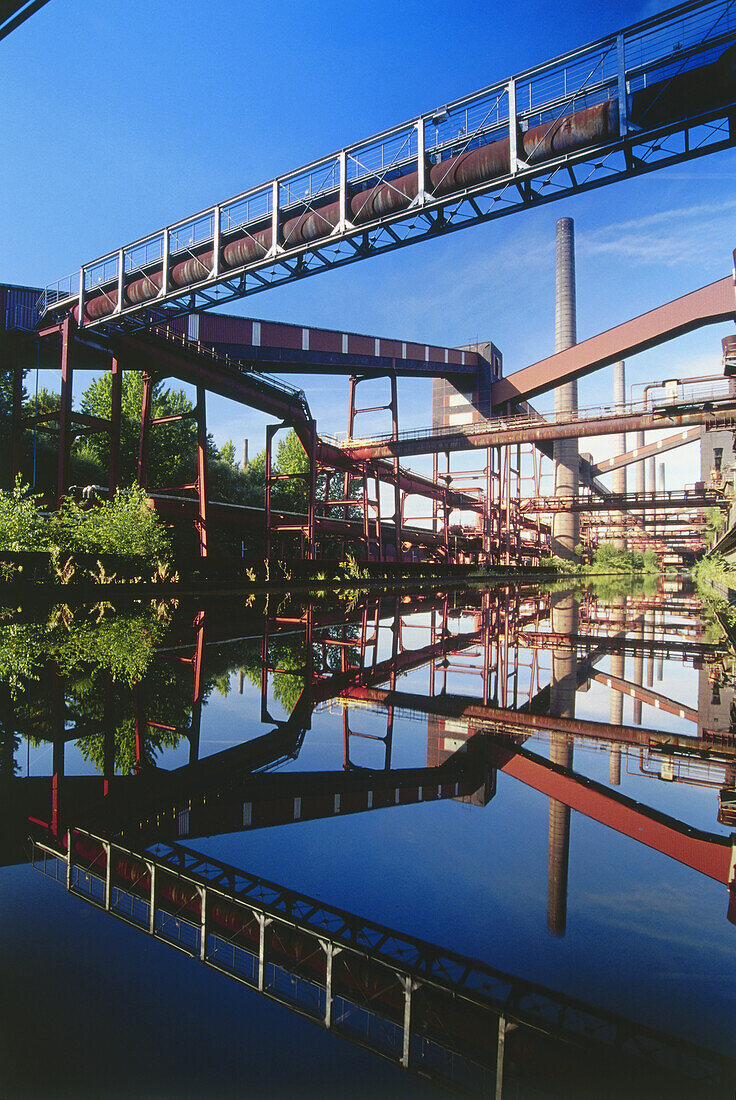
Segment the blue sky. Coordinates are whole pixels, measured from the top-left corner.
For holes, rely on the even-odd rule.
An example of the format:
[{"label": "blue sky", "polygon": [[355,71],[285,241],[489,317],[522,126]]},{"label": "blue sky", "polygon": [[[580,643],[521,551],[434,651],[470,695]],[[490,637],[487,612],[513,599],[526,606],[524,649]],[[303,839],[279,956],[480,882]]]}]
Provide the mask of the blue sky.
[{"label": "blue sky", "polygon": [[[265,4],[232,0],[127,0],[123,3],[53,0],[0,45],[4,148],[0,160],[0,281],[37,285],[77,269],[80,263],[278,174],[669,6],[663,3],[556,3],[528,0],[505,6],[470,0],[347,4],[333,0]],[[414,247],[249,299],[238,311],[255,316],[453,345],[490,338],[503,350],[507,374],[551,352],[554,339],[554,225],[560,215],[575,218],[578,246],[578,335],[581,339],[730,272],[736,236],[736,153],[727,152]],[[629,363],[629,382],[717,371],[725,327],[702,330]],[[209,401],[210,427],[217,440],[250,438],[252,451],[263,445],[263,418],[213,398]],[[321,429],[332,432],[345,429],[347,380],[309,379],[305,384]],[[405,428],[430,422],[429,385],[404,382],[400,391],[401,420]],[[581,383],[581,405],[610,400],[610,371]],[[673,473],[685,465],[686,450],[670,458]],[[605,442],[590,448],[603,457]]]}]

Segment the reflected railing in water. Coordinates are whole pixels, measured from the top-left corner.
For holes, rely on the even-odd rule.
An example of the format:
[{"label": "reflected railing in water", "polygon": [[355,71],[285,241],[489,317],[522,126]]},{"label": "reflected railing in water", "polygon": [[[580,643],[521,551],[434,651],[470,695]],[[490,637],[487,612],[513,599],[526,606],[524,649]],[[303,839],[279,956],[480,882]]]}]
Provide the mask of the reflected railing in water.
[{"label": "reflected railing in water", "polygon": [[79,897],[318,1024],[402,1067],[442,1085],[502,1095],[504,1074],[537,1088],[594,1085],[597,1094],[602,1072],[609,1088],[651,1085],[670,1095],[730,1095],[736,1076],[736,1062],[625,1017],[517,977],[254,876],[177,844],[158,844],[140,852],[80,829],[69,829],[63,846],[39,839],[33,843],[33,863]]},{"label": "reflected railing in water", "polygon": [[[5,778],[16,822],[32,818],[48,858],[66,860],[66,835],[99,835],[97,857],[72,869],[74,887],[131,920],[168,940],[164,928],[178,929],[184,948],[219,966],[205,909],[162,911],[121,875],[100,874],[99,851],[142,862],[153,881],[155,860],[166,851],[166,874],[197,857],[179,846],[183,840],[450,798],[483,805],[494,797],[499,772],[549,796],[563,829],[551,819],[549,928],[564,934],[569,840],[563,818],[576,810],[726,885],[735,915],[732,841],[635,801],[617,790],[623,761],[646,780],[667,779],[726,790],[734,787],[736,744],[730,717],[733,695],[726,648],[704,635],[700,603],[688,594],[625,595],[613,606],[590,592],[567,598],[575,622],[560,625],[560,594],[521,587],[367,599],[350,607],[294,603],[278,608],[178,607],[149,649],[146,670],[133,682],[113,681],[110,667],[99,668],[84,709],[78,687],[89,667],[49,669],[36,718],[28,701],[5,690],[1,698],[3,731],[15,747],[19,732],[52,741],[52,775]],[[556,1047],[574,1018],[602,1019],[606,1014],[543,992],[549,1018],[541,1029],[511,999],[490,1009],[488,998],[457,1016],[464,1042],[431,1031],[452,1014],[426,974],[392,969],[389,1007],[370,1000],[349,1006],[349,997],[326,990],[327,973],[299,969],[314,943],[338,973],[345,945],[319,946],[320,931],[303,926],[304,944],[282,963],[242,946],[242,980],[340,1031],[335,1022],[353,1020],[351,1037],[374,1049],[377,1031],[394,1036],[383,1055],[440,1080],[448,1064],[463,1061],[462,1075],[494,1081],[504,1043],[514,1066],[537,1043],[548,1065],[562,1059]],[[259,694],[263,734],[203,756],[200,725],[212,687],[237,671]],[[312,772],[294,767],[317,714],[337,707],[341,713],[342,767]],[[698,667],[698,709],[653,688],[665,657]],[[401,721],[409,716],[427,723],[426,767],[396,768],[393,762]],[[611,763],[608,787],[574,770],[572,746],[607,745]],[[65,775],[65,746],[83,731],[92,741],[100,777]],[[575,716],[576,699],[591,683],[611,692],[611,722]],[[173,769],[152,766],[165,737],[189,742],[189,762]],[[686,726],[684,733],[642,724],[643,705]],[[549,758],[523,743],[542,734],[564,747]],[[268,944],[276,916],[263,910],[258,942]],[[694,1052],[679,1040],[658,1038],[654,1046]],[[623,725],[623,698],[634,700],[634,722]],[[200,883],[195,872],[196,897],[223,884]],[[246,873],[217,865],[230,883]],[[241,948],[224,933],[222,951]],[[319,1011],[305,1010],[297,986]],[[491,1028],[476,1013],[496,1013]],[[634,656],[633,671],[626,677],[626,657]],[[374,716],[366,729],[357,712]],[[595,667],[611,657],[610,672]],[[477,1049],[469,1038],[483,1033]]]}]

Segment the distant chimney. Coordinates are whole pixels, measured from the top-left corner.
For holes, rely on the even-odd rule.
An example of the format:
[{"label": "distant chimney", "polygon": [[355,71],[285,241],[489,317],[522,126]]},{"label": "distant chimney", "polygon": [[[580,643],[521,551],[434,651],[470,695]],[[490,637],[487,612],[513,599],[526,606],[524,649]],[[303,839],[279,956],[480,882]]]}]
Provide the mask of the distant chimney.
[{"label": "distant chimney", "polygon": [[242,467],[244,471],[248,464],[248,439],[244,437],[243,444],[243,458]]}]

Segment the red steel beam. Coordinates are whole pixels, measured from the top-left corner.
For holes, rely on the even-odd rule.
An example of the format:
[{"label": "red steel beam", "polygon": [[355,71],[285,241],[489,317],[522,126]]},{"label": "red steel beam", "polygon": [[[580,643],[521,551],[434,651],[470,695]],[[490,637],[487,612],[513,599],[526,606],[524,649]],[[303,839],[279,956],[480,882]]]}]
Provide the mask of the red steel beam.
[{"label": "red steel beam", "polygon": [[139,337],[126,336],[115,340],[115,354],[124,355],[127,362],[136,362],[136,369],[182,380],[290,423],[302,423],[305,418],[304,412],[295,398],[287,392],[267,391],[258,386],[258,375],[250,377],[248,373],[231,368],[220,362],[190,353],[179,345],[164,346],[163,341],[155,343]]},{"label": "red steel beam", "polygon": [[498,743],[490,750],[500,770],[531,787],[621,834],[631,838],[727,886],[731,880],[732,844],[731,838],[698,830],[576,773],[570,771],[522,748]]},{"label": "red steel beam", "polygon": [[648,654],[679,654],[686,658],[698,657],[705,660],[716,657],[723,651],[723,647],[713,643],[695,642],[679,639],[667,639],[655,640],[617,634],[612,636],[593,634],[567,634],[560,632],[522,630],[518,635],[517,641],[520,646],[545,649],[554,648],[592,648],[599,647],[607,652],[640,652]]},{"label": "red steel beam", "polygon": [[506,730],[519,730],[523,736],[530,736],[542,730],[583,738],[648,747],[653,744],[665,745],[672,749],[702,747],[704,743],[692,736],[678,736],[665,731],[586,720],[515,711],[470,701],[460,696],[442,695],[428,696],[412,693],[355,685],[344,689],[339,695],[346,700],[366,703],[382,707],[392,707],[453,720],[463,720],[501,725]]},{"label": "red steel beam", "polygon": [[736,399],[729,397],[712,399],[711,408],[683,405],[683,411],[678,412],[676,406],[670,406],[665,410],[571,418],[567,423],[538,421],[504,422],[502,417],[489,419],[485,424],[469,426],[466,430],[453,430],[402,436],[396,442],[389,439],[369,440],[355,440],[341,449],[354,458],[375,458],[462,451],[521,443],[537,443],[562,439],[600,436],[683,427],[698,424],[709,430],[733,429],[736,424]]},{"label": "red steel beam", "polygon": [[[446,498],[451,507],[463,510],[483,510],[484,502],[474,495],[437,484],[434,480],[412,471],[399,467],[399,476],[401,488],[406,495],[421,495],[442,501]],[[322,439],[317,440],[317,459],[321,464],[362,477],[363,469],[360,459],[356,459],[345,449]],[[392,484],[396,476],[393,463],[375,462],[382,483]]]},{"label": "red steel beam", "polygon": [[729,502],[721,492],[709,490],[702,492],[685,489],[660,492],[612,494],[602,498],[585,496],[575,497],[544,497],[536,499],[527,498],[519,501],[520,508],[526,513],[568,511],[590,512],[595,511],[649,511],[655,509],[659,512],[678,510],[693,511],[716,506],[728,507]]},{"label": "red steel beam", "polygon": [[671,436],[632,450],[618,456],[591,464],[589,470],[590,475],[594,477],[643,460],[648,457],[675,449],[701,438],[703,433],[702,425],[686,429]]},{"label": "red steel beam", "polygon": [[699,716],[697,710],[674,701],[669,698],[640,685],[633,684],[626,680],[606,673],[595,672],[590,676],[593,680],[618,692],[639,700],[655,708],[688,720],[695,723],[699,723]]},{"label": "red steel beam", "polygon": [[736,309],[733,274],[728,276],[628,321],[514,373],[492,385],[492,403],[494,407],[533,397],[566,382],[582,377],[603,367],[651,348],[705,325],[733,320]]}]

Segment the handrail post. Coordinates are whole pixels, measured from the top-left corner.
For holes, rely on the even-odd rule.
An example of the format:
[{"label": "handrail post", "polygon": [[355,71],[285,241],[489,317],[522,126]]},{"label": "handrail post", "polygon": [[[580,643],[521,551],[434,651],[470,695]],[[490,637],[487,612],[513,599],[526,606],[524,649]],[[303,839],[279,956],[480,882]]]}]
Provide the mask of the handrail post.
[{"label": "handrail post", "polygon": [[275,178],[272,182],[271,237],[271,247],[269,251],[269,256],[277,256],[279,249],[279,180]]},{"label": "handrail post", "polygon": [[518,161],[517,138],[518,134],[517,123],[516,84],[515,78],[511,78],[508,83],[507,88],[508,99],[509,131],[509,170],[512,175],[517,173],[518,169]]},{"label": "handrail post", "polygon": [[81,329],[84,325],[84,311],[85,285],[86,269],[84,265],[80,269],[80,273],[78,293],[78,316],[77,323]]},{"label": "handrail post", "polygon": [[415,123],[415,127],[417,135],[417,192],[416,201],[417,205],[423,205],[426,201],[427,196],[426,189],[426,165],[425,142],[425,120],[422,115]]},{"label": "handrail post", "polygon": [[125,281],[124,263],[125,259],[125,251],[122,247],[118,252],[117,292],[118,298],[114,312],[117,314],[122,311],[124,303]]},{"label": "handrail post", "polygon": [[160,297],[164,297],[168,294],[170,255],[170,231],[167,227],[163,232],[162,278]]},{"label": "handrail post", "polygon": [[617,58],[617,88],[619,119],[619,136],[622,138],[626,136],[628,129],[625,59],[625,41],[623,33],[619,33],[616,38]]},{"label": "handrail post", "polygon": [[213,209],[213,253],[212,276],[216,279],[220,274],[221,259],[220,255],[221,243],[221,205],[216,205]]}]

